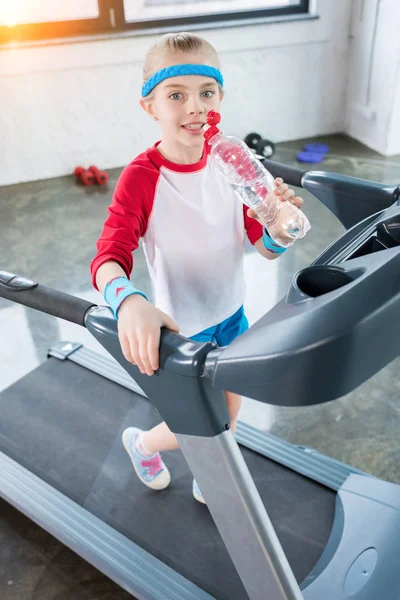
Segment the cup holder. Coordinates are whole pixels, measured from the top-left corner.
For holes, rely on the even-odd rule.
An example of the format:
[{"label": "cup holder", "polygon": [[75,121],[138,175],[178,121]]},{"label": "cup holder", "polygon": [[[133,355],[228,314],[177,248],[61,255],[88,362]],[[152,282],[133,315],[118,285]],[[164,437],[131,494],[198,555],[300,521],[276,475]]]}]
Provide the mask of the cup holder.
[{"label": "cup holder", "polygon": [[381,241],[377,236],[373,235],[373,236],[369,238],[354,252],[346,259],[349,260],[357,258],[371,254],[388,248],[388,246]]},{"label": "cup holder", "polygon": [[310,297],[315,298],[338,289],[350,283],[354,280],[354,274],[352,275],[340,268],[331,266],[318,265],[305,268],[298,273],[294,282],[295,287],[304,294]]},{"label": "cup holder", "polygon": [[371,254],[383,250],[396,247],[400,245],[400,216],[396,215],[395,217],[379,223],[374,234],[370,237],[349,256],[348,256],[346,260],[350,260]]},{"label": "cup holder", "polygon": [[394,247],[400,245],[400,218],[398,214],[392,218],[380,223],[377,227],[377,236],[379,240],[389,248]]}]

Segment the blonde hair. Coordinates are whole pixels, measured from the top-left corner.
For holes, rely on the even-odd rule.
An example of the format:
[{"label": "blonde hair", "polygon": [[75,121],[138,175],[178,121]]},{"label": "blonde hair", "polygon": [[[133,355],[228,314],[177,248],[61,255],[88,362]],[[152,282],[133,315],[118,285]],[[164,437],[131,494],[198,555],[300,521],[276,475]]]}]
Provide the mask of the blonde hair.
[{"label": "blonde hair", "polygon": [[220,68],[217,52],[211,44],[203,38],[194,34],[187,32],[181,32],[179,33],[170,33],[162,36],[154,42],[147,52],[145,57],[143,69],[143,84],[147,82],[150,77],[158,70],[157,65],[161,56],[167,54],[192,53],[202,53],[208,55],[213,58],[214,66]]}]

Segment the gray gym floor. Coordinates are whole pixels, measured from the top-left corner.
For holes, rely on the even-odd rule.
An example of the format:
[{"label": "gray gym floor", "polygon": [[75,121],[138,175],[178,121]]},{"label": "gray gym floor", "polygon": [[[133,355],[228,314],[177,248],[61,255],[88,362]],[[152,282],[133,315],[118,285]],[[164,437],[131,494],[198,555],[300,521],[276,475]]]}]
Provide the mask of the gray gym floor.
[{"label": "gray gym floor", "polygon": [[[91,288],[88,268],[95,251],[95,246],[120,169],[111,171],[108,188],[84,188],[75,184],[72,176],[0,188],[1,269],[29,276],[46,285],[101,303],[102,297]],[[399,364],[397,360],[348,396],[327,405],[299,409],[270,407],[245,398],[241,414],[242,420],[293,443],[306,445],[386,480],[400,483],[400,378],[397,372]],[[0,595],[3,600],[58,600],[103,599],[124,600],[131,597],[4,502],[0,501]],[[330,212],[309,194],[297,192],[305,198],[304,209],[312,224],[312,231],[277,261],[267,262],[248,244],[245,260],[247,283],[246,313],[252,324],[284,295],[294,273],[309,264],[343,229]],[[78,341],[95,350],[104,352],[84,329],[0,299],[0,391],[45,360],[48,347],[60,340]],[[387,183],[398,183],[400,179],[400,156],[385,159],[346,136],[336,135],[311,140],[329,143],[330,156],[314,168]],[[151,296],[151,289],[143,254],[140,248],[136,255],[133,282]],[[296,165],[295,156],[307,140],[278,144],[274,159]],[[371,339],[371,353],[375,349]]]}]

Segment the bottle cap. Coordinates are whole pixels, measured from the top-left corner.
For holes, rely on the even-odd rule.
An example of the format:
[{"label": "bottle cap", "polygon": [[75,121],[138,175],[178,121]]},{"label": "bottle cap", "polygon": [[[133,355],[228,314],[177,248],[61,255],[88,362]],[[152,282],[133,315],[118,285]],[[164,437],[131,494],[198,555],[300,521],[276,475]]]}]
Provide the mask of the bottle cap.
[{"label": "bottle cap", "polygon": [[207,125],[209,126],[205,132],[204,131],[204,136],[207,142],[210,143],[211,138],[217,133],[221,132],[217,126],[217,125],[221,120],[221,115],[214,110],[210,110],[207,115]]}]

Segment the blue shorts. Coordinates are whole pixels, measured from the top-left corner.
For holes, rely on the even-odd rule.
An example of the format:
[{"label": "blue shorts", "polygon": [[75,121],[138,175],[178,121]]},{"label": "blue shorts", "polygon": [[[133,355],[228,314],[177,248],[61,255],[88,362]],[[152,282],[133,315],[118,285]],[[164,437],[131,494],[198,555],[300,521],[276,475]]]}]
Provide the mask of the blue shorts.
[{"label": "blue shorts", "polygon": [[249,327],[247,318],[244,313],[243,305],[236,313],[219,324],[206,329],[195,335],[190,337],[191,340],[199,342],[206,342],[211,341],[217,343],[218,346],[223,347],[228,345],[237,337],[246,331]]}]

